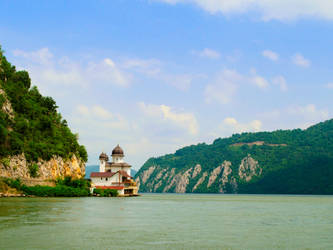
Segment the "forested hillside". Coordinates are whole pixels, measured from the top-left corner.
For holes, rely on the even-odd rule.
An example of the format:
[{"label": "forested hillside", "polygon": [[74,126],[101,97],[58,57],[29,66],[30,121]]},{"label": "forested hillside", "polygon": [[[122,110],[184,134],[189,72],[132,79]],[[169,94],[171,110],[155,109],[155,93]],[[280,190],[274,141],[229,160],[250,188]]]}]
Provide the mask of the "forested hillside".
[{"label": "forested hillside", "polygon": [[66,122],[57,111],[57,107],[55,101],[50,97],[45,97],[40,94],[36,86],[31,86],[31,81],[28,72],[24,71],[17,71],[16,68],[7,61],[0,46],[0,157],[4,157],[24,153],[28,161],[36,161],[40,158],[48,161],[54,155],[60,156],[64,158],[68,158],[74,153],[84,161],[87,161],[87,154],[84,146],[78,144],[77,136],[71,132]]},{"label": "forested hillside", "polygon": [[237,193],[289,193],[312,194],[333,194],[333,120],[328,120],[304,130],[299,129],[291,130],[280,130],[272,132],[246,133],[236,134],[228,138],[217,139],[210,146],[204,143],[183,148],[171,154],[156,158],[150,158],[142,167],[136,175],[136,179],[140,185],[140,191],[153,192],[192,192]]},{"label": "forested hillside", "polygon": [[0,176],[12,178],[22,178],[28,180],[32,178],[39,178],[39,180],[49,180],[61,177],[68,176],[75,178],[83,178],[85,171],[85,163],[87,160],[87,153],[85,147],[78,144],[78,135],[72,133],[66,122],[58,112],[56,102],[50,97],[45,97],[40,94],[36,86],[31,86],[31,81],[28,72],[16,70],[15,66],[8,62],[0,46]]}]

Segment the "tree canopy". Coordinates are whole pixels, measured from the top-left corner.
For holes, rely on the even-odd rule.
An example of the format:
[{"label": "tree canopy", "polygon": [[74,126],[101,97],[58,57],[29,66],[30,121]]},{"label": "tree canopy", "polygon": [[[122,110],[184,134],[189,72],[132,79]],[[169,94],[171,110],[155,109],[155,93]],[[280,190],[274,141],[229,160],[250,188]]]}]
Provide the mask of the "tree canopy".
[{"label": "tree canopy", "polygon": [[[175,168],[175,173],[183,173],[188,169],[200,164],[202,168],[201,174],[204,172],[211,173],[213,169],[221,165],[224,160],[230,161],[232,164],[233,175],[237,182],[238,186],[238,192],[243,193],[284,193],[333,194],[333,119],[317,124],[304,130],[299,129],[289,130],[279,130],[271,132],[264,132],[235,134],[228,138],[220,138],[215,140],[212,144],[208,145],[204,143],[189,146],[178,150],[173,154],[150,158],[142,167],[139,171],[136,176],[140,176],[142,172],[155,165],[157,170],[155,170],[145,184],[140,186],[140,191],[150,191],[150,185],[158,172],[164,169],[170,173],[171,169]],[[250,182],[245,182],[239,179],[238,170],[241,160],[249,154],[257,161],[262,169],[262,174],[258,177],[253,178]],[[196,190],[196,192],[218,192],[218,185],[215,183],[207,188],[207,179]],[[190,192],[200,176],[197,176],[194,180],[190,179],[186,190]],[[157,191],[161,191],[168,184],[165,178]]]},{"label": "tree canopy", "polygon": [[[2,157],[24,153],[28,161],[36,161],[40,158],[48,161],[53,156],[60,156],[64,158],[69,158],[74,154],[79,157],[84,161],[87,161],[87,153],[85,147],[78,143],[78,135],[72,133],[67,124],[67,121],[63,119],[61,115],[57,110],[56,102],[50,97],[43,97],[36,86],[31,86],[31,80],[27,71],[17,71],[15,67],[6,60],[0,45],[0,90],[2,89],[3,93],[0,92],[0,157]],[[12,117],[6,112],[2,108],[7,99],[10,102],[14,116]]]}]

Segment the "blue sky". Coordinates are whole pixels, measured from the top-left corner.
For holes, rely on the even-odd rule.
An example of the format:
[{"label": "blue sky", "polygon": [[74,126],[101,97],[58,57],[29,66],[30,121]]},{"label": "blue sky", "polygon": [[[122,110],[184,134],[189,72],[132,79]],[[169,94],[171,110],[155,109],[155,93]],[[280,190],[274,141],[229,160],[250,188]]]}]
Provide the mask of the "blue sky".
[{"label": "blue sky", "polygon": [[113,147],[118,143],[124,148],[127,161],[137,169],[150,157],[170,153],[183,146],[203,142],[210,143],[218,137],[225,137],[241,131],[268,131],[279,129],[305,128],[312,124],[332,118],[333,104],[332,46],[333,42],[333,2],[322,0],[315,1],[297,0],[284,1],[276,0],[261,1],[257,0],[123,0],[101,1],[1,1],[0,43],[5,51],[8,59],[20,69],[29,70],[33,82],[44,95],[52,96],[60,107],[60,111],[74,132],[79,133],[80,141],[88,148],[89,164],[96,164],[101,151],[111,152]]}]

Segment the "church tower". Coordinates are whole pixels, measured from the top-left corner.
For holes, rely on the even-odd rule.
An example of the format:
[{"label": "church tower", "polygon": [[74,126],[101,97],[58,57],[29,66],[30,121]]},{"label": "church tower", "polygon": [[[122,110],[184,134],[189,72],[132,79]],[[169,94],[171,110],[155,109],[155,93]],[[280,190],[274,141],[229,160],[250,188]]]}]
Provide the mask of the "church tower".
[{"label": "church tower", "polygon": [[105,172],[105,166],[109,159],[106,153],[102,152],[100,156],[99,157],[100,163],[99,172]]},{"label": "church tower", "polygon": [[124,154],[123,150],[119,145],[119,144],[113,149],[112,154],[112,163],[124,163],[123,157],[124,159]]}]

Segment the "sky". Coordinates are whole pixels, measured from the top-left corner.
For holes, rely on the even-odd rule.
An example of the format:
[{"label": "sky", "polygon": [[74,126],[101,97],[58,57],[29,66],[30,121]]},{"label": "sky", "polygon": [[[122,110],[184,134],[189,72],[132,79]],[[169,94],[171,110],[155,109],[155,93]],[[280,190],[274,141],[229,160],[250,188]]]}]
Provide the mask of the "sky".
[{"label": "sky", "polygon": [[270,131],[281,129],[305,128],[318,122],[332,118],[333,110],[333,1],[326,0],[146,0],[46,1],[2,0],[0,4],[1,15],[0,30],[0,43],[8,60],[20,70],[28,70],[33,83],[43,95],[51,96],[56,100],[59,111],[67,121],[72,131],[79,134],[79,142],[85,145],[89,156],[88,164],[98,164],[98,156],[103,151],[109,154],[118,143],[124,149],[127,162],[138,170],[148,158],[171,153],[184,146],[205,142],[210,144],[217,138],[247,131]]}]

